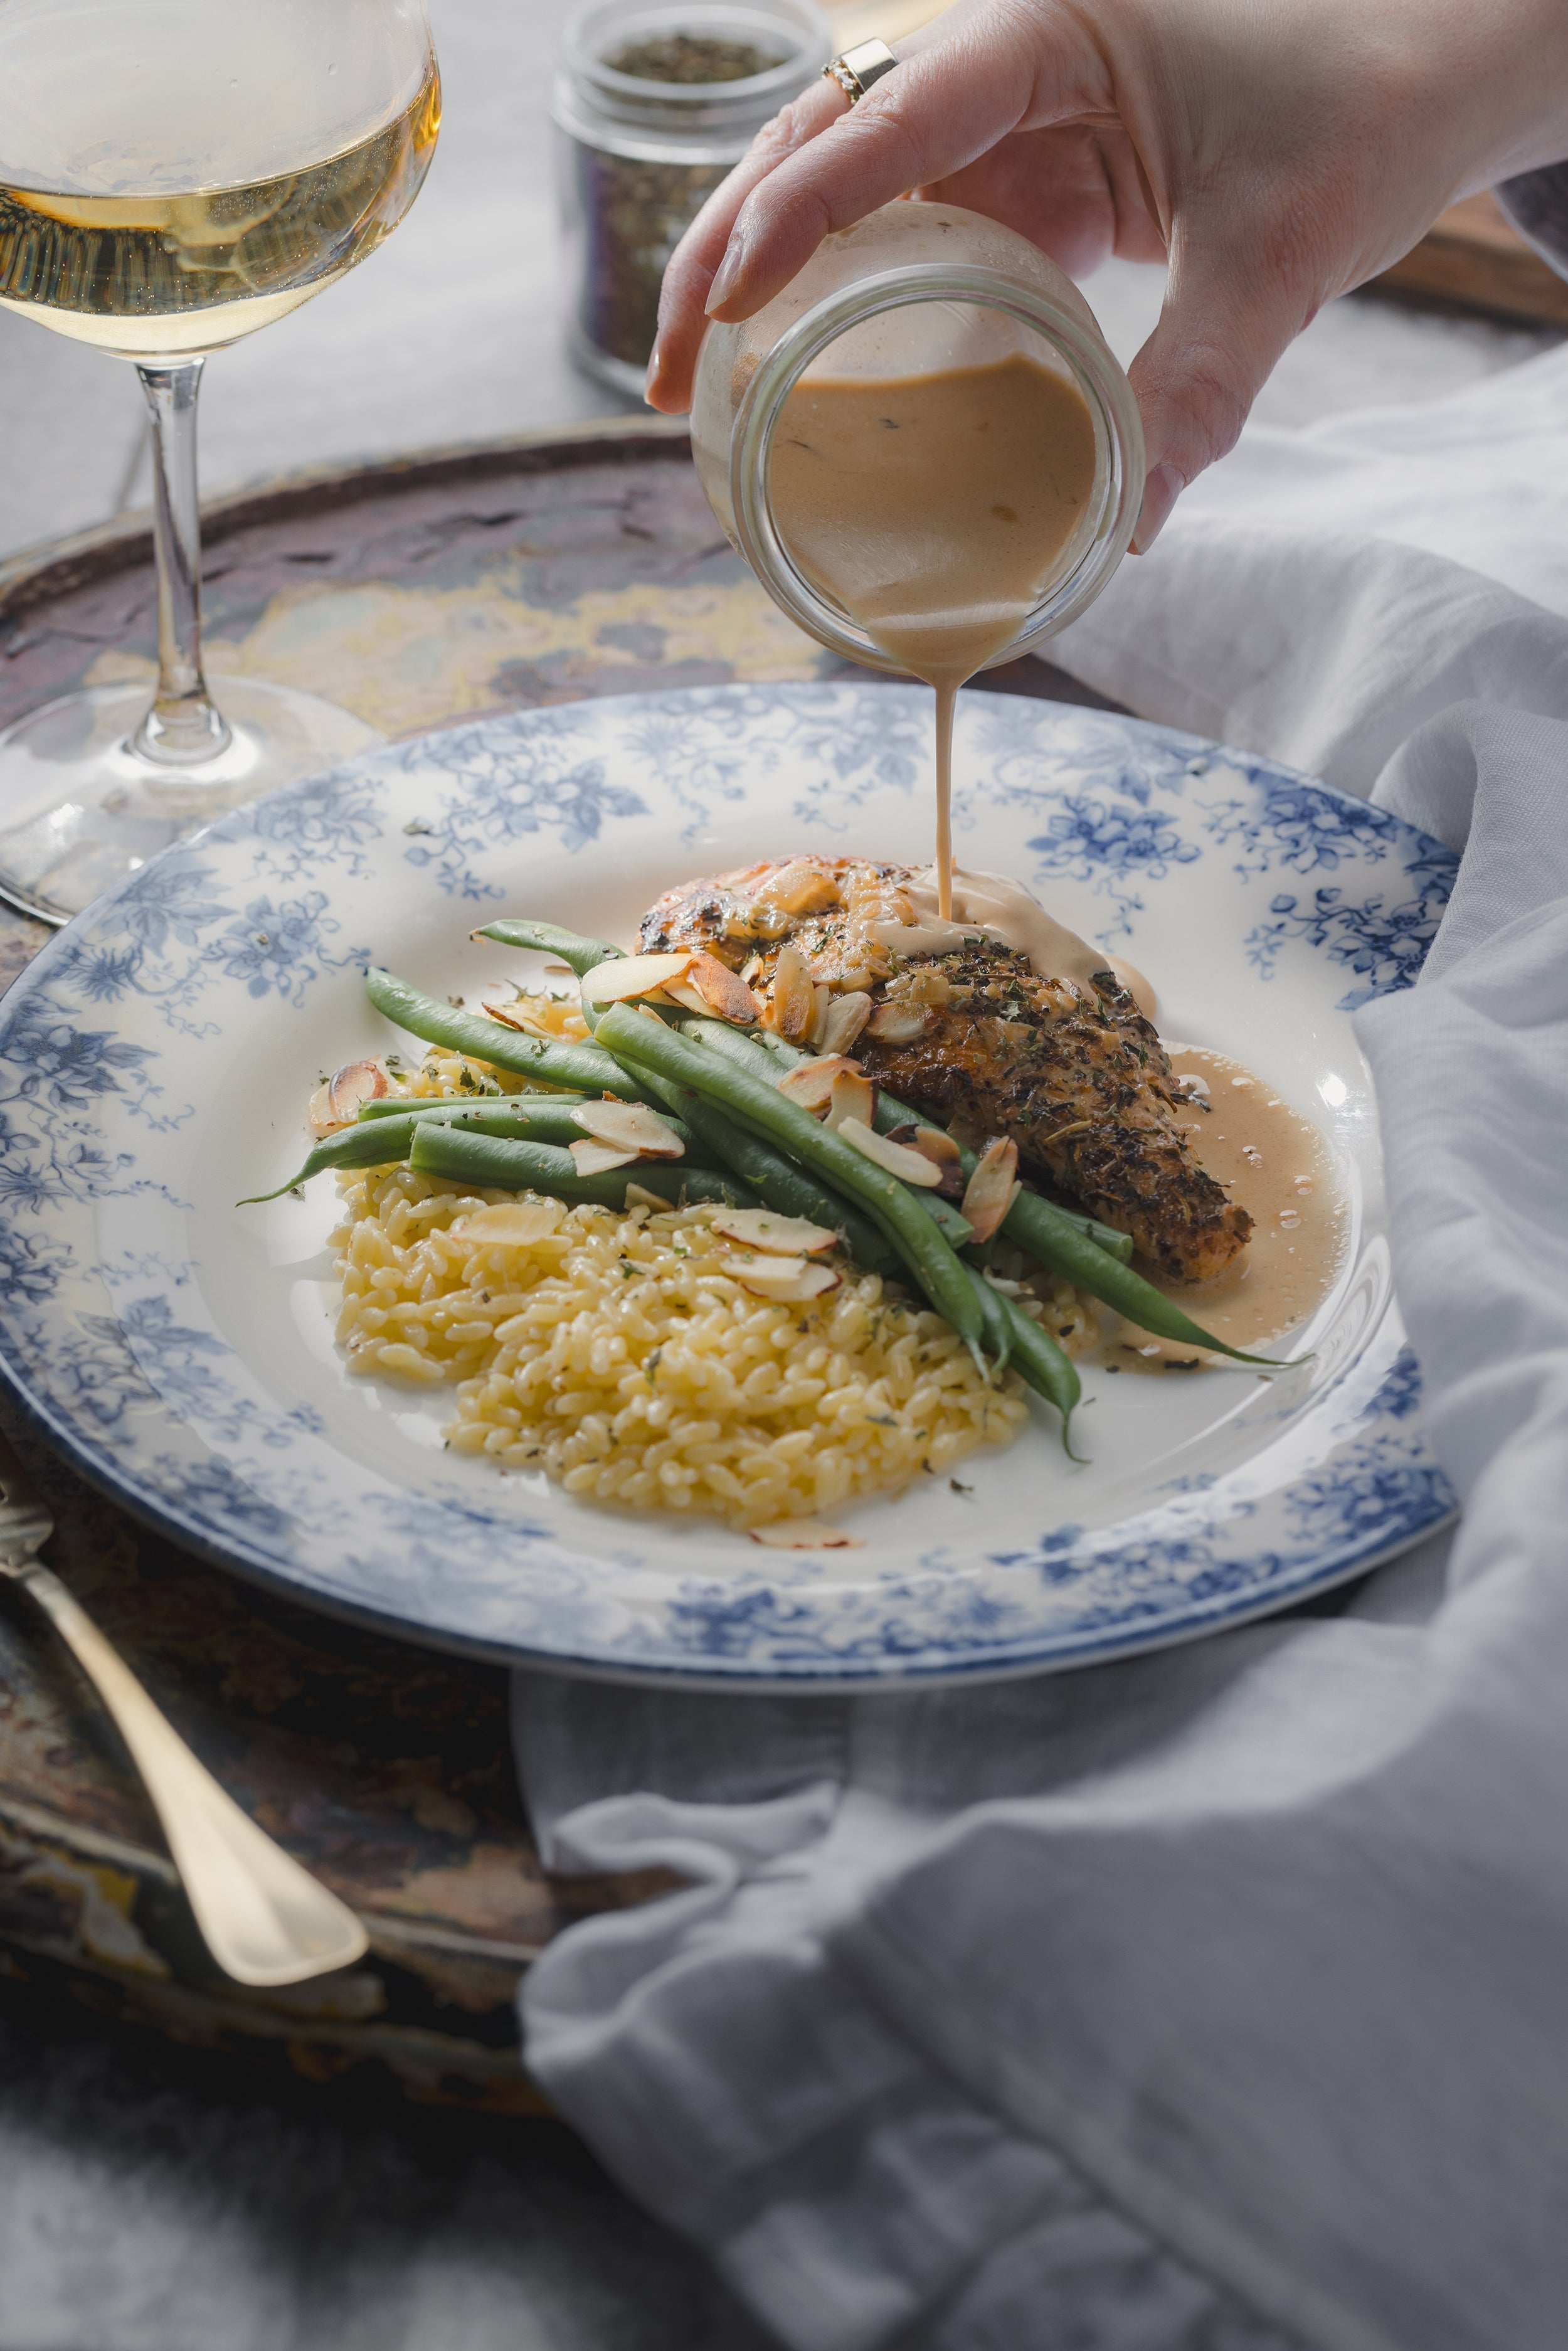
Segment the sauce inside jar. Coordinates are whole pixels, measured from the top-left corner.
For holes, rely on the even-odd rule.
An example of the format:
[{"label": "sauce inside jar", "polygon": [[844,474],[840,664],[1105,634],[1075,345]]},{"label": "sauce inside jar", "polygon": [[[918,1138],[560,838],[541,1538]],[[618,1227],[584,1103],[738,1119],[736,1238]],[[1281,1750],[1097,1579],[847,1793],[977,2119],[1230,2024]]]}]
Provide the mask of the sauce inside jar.
[{"label": "sauce inside jar", "polygon": [[950,797],[952,724],[956,690],[1012,641],[1070,552],[1092,503],[1096,472],[1095,431],[1087,403],[1070,376],[1017,350],[997,360],[904,376],[837,376],[808,370],[785,401],[773,444],[768,494],[778,531],[801,573],[903,665],[936,688],[937,702],[936,893],[940,916],[953,914]]}]

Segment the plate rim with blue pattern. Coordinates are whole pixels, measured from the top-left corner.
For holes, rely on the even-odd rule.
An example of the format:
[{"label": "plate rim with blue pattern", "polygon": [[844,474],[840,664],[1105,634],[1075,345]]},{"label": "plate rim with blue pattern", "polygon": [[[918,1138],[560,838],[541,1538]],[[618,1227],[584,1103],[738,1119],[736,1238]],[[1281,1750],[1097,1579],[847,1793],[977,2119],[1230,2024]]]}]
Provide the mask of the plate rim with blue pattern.
[{"label": "plate rim with blue pattern", "polygon": [[[1348,1027],[1357,1005],[1415,980],[1458,861],[1396,816],[1273,762],[1115,714],[990,693],[962,697],[956,808],[961,861],[1023,872],[1076,927],[1148,968],[1194,932],[1204,938],[1190,1003],[1218,1007],[1212,1041],[1245,1059],[1226,1020],[1313,1071],[1356,1197],[1356,1239],[1334,1298],[1308,1330],[1312,1364],[1223,1395],[1221,1417],[1102,1395],[1103,1476],[1074,1488],[1042,1422],[1003,1455],[974,1455],[955,1493],[866,1506],[843,1523],[873,1531],[863,1554],[763,1551],[723,1527],[579,1505],[555,1489],[444,1457],[430,1426],[340,1374],[327,1321],[326,1210],[277,1203],[263,1238],[222,1197],[265,1148],[281,1177],[300,1151],[281,1079],[384,1044],[358,982],[372,956],[429,984],[474,925],[507,907],[605,928],[680,877],[799,844],[918,856],[929,807],[929,695],[852,679],[826,684],[730,686],[586,701],[476,721],[374,753],[240,810],[133,874],[48,944],[0,1004],[0,1376],[32,1420],[86,1475],[175,1541],[299,1600],[417,1640],[502,1660],[617,1677],[769,1689],[985,1677],[1081,1666],[1169,1645],[1293,1606],[1392,1556],[1452,1517],[1454,1499],[1421,1434],[1419,1380],[1392,1293],[1371,1099]],[[1122,1467],[1128,1412],[1155,1416],[1134,1437],[1154,1455]]]}]

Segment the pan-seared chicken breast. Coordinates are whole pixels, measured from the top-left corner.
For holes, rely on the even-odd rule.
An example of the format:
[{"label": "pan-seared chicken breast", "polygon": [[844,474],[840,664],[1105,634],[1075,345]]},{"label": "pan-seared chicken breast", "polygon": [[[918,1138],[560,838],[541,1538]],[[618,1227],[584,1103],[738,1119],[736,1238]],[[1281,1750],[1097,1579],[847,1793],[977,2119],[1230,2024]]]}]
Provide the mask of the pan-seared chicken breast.
[{"label": "pan-seared chicken breast", "polygon": [[807,854],[688,882],[664,894],[644,918],[640,943],[646,953],[701,947],[743,976],[765,1007],[765,1020],[804,1050],[847,1051],[890,1091],[971,1139],[1004,1134],[1016,1141],[1022,1170],[1131,1236],[1138,1252],[1171,1276],[1197,1280],[1221,1270],[1245,1247],[1253,1221],[1193,1159],[1176,1113],[1186,1106],[1155,1030],[1108,969],[1095,976],[1091,991],[1036,972],[1025,955],[981,936],[948,952],[901,948],[899,932],[920,938],[919,919],[902,888],[915,876],[908,866]]}]

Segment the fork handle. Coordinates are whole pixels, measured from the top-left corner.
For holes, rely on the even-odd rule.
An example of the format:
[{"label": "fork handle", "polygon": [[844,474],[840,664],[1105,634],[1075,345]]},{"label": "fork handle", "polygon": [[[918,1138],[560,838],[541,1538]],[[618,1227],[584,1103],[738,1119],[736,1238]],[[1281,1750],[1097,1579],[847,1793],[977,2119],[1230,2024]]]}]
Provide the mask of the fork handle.
[{"label": "fork handle", "polygon": [[240,1808],[197,1760],[90,1617],[50,1569],[35,1561],[16,1574],[47,1614],[98,1691],[131,1755],[157,1813],[202,1935],[217,1964],[235,1980],[256,1987],[291,1984],[351,1963],[365,1954],[369,1938],[354,1913],[289,1856]]}]

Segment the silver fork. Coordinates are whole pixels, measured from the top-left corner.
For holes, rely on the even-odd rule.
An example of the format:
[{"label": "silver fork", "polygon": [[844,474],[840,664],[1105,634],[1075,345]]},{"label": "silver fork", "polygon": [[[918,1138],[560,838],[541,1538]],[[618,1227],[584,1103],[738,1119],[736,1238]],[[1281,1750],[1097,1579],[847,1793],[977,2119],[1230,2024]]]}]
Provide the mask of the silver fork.
[{"label": "silver fork", "polygon": [[152,1801],[204,1939],[219,1968],[240,1983],[260,1987],[294,1983],[348,1965],[363,1956],[369,1942],[359,1917],[269,1838],[206,1771],[65,1585],[36,1555],[54,1531],[51,1516],[27,1481],[10,1447],[0,1435],[0,1573],[26,1589],[75,1656],[113,1719]]}]

